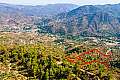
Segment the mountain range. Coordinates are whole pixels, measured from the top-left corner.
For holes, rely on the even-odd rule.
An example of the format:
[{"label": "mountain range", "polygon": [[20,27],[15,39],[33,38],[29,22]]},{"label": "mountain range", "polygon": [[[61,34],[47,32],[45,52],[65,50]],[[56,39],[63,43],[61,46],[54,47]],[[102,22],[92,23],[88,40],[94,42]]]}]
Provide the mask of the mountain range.
[{"label": "mountain range", "polygon": [[[0,13],[1,17],[3,17],[3,14],[7,14],[7,17],[5,18],[0,18],[1,21],[3,21],[2,26],[1,24],[0,28],[2,28],[4,23],[5,20],[5,22],[10,20],[11,21],[12,21],[14,25],[14,22],[20,24],[23,22],[26,24],[22,24],[23,27],[20,26],[22,25],[16,26],[19,28],[24,28],[33,29],[35,28],[39,33],[49,33],[65,35],[68,34],[74,35],[91,36],[120,36],[120,4],[116,4],[98,5],[86,5],[78,7],[78,5],[70,4],[51,4],[43,6],[38,5],[36,6],[24,5],[20,5],[2,4],[1,2],[0,7]],[[29,23],[32,25],[25,25]],[[10,16],[14,14],[14,16],[12,17]],[[12,23],[8,23],[9,26]],[[7,28],[12,27],[14,26],[10,26]],[[28,28],[28,26],[32,27],[30,28]],[[8,17],[9,14],[10,17]],[[34,28],[32,28],[33,26]]]},{"label": "mountain range", "polygon": [[67,12],[71,10],[76,8],[77,6],[78,8],[78,5],[70,4],[55,4],[41,5],[31,6],[33,5],[16,5],[8,4],[0,3],[0,12],[7,13],[15,13],[13,14],[17,13],[21,14],[20,13],[27,16],[40,16],[38,17],[43,16],[50,16],[58,14],[63,12]]},{"label": "mountain range", "polygon": [[109,5],[89,5],[81,6],[68,12],[62,13],[55,16],[51,19],[48,19],[50,20],[46,23],[45,21],[47,20],[42,21],[41,25],[42,24],[44,24],[44,27],[48,26],[51,28],[49,28],[52,33],[69,34],[75,35],[78,34],[84,36],[115,36],[115,35],[119,36],[120,34],[120,4],[116,4],[112,5],[108,4]]}]

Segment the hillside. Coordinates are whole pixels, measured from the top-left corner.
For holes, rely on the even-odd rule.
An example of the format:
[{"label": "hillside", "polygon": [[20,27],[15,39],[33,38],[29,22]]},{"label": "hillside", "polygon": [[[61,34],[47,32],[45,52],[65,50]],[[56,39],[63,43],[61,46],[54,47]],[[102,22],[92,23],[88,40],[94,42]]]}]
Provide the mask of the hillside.
[{"label": "hillside", "polygon": [[[65,80],[90,80],[88,79],[95,80],[119,80],[120,78],[120,58],[119,54],[120,50],[119,46],[109,46],[105,45],[102,41],[94,42],[93,43],[92,39],[87,39],[79,42],[71,40],[62,39],[57,36],[49,35],[42,35],[32,34],[27,32],[23,33],[6,32],[2,32],[1,34],[0,32],[0,79],[3,80],[38,80],[36,79],[43,80],[51,80],[55,79],[56,80],[60,79]],[[113,54],[109,55],[107,54],[111,54],[106,52],[110,49]],[[99,54],[95,51],[90,51],[93,50],[97,50],[99,49],[100,50]],[[88,52],[89,50],[91,53],[90,55]],[[81,61],[83,60],[82,59],[86,62],[85,63]],[[99,61],[101,62],[95,62],[97,61],[95,60]]]}]

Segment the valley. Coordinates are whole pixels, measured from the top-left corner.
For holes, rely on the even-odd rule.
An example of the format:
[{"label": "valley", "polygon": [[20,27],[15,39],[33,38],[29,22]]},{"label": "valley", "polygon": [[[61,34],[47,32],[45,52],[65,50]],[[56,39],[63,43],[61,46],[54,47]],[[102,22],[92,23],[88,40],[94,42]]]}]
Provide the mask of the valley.
[{"label": "valley", "polygon": [[42,6],[40,5],[35,6],[21,5],[15,5],[0,3],[0,80],[120,80],[120,16],[119,14],[120,4],[94,5],[88,5],[80,6],[72,4],[50,4]]}]

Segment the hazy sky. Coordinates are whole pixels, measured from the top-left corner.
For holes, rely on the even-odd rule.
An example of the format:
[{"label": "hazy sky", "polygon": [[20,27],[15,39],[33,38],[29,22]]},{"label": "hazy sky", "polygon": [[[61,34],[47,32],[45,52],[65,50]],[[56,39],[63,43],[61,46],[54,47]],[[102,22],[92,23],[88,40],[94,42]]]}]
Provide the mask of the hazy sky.
[{"label": "hazy sky", "polygon": [[0,3],[5,3],[16,4],[29,5],[42,5],[49,4],[62,3],[69,3],[81,5],[88,5],[93,4],[91,5],[100,4],[111,4],[120,3],[120,0],[0,0]]}]

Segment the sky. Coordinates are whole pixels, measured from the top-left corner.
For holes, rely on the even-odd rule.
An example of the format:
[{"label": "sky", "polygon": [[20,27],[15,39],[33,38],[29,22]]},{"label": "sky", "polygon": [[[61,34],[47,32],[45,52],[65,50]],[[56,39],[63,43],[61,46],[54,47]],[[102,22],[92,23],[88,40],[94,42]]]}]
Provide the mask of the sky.
[{"label": "sky", "polygon": [[50,4],[63,3],[70,3],[80,5],[96,5],[100,4],[98,5],[109,4],[115,4],[120,3],[120,0],[0,0],[0,3],[7,3],[11,4],[24,5],[43,5]]}]

